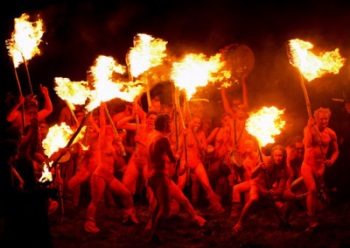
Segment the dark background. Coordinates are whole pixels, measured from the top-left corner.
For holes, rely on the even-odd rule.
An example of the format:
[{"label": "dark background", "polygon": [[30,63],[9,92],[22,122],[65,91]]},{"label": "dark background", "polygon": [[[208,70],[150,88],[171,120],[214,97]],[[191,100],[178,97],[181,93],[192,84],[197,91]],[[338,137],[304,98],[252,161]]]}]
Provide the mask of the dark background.
[{"label": "dark background", "polygon": [[[145,33],[169,42],[166,49],[176,56],[180,56],[189,52],[203,53],[209,56],[216,54],[220,49],[232,43],[245,44],[251,48],[255,57],[255,65],[247,80],[251,109],[273,105],[285,111],[294,123],[289,122],[291,130],[304,125],[307,114],[298,71],[289,62],[286,50],[286,44],[289,39],[297,38],[311,42],[315,47],[315,53],[330,51],[339,48],[341,55],[346,59],[350,58],[349,46],[350,42],[350,1],[278,1],[243,1],[231,0],[203,1],[98,1],[92,0],[62,1],[33,1],[11,1],[1,8],[1,28],[0,33],[3,44],[0,48],[1,54],[1,99],[5,99],[6,92],[12,92],[15,96],[19,95],[13,67],[5,45],[5,40],[10,38],[14,27],[14,18],[20,17],[22,13],[27,13],[34,17],[39,14],[45,24],[45,32],[40,46],[41,54],[34,57],[28,62],[28,66],[34,91],[40,100],[40,83],[48,87],[56,107],[54,112],[59,111],[60,102],[53,89],[54,77],[68,77],[73,81],[86,79],[86,72],[99,55],[113,56],[119,63],[125,64],[125,56],[129,48],[133,46],[132,39],[138,33]],[[336,113],[342,105],[330,99],[342,97],[349,87],[349,64],[347,60],[338,75],[330,74],[306,83],[312,109],[322,106],[331,107]],[[22,90],[25,95],[30,93],[25,68],[22,63],[17,69],[21,83]],[[219,90],[215,90],[206,97],[216,103],[220,101]],[[229,89],[229,93],[235,93],[239,87],[234,86]]]}]

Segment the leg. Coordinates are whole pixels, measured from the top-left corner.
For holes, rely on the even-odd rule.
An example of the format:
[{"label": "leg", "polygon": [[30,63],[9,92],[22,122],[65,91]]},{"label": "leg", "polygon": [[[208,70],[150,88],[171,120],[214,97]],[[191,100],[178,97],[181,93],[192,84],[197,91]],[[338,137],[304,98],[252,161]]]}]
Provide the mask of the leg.
[{"label": "leg", "polygon": [[306,202],[309,220],[309,223],[310,227],[319,225],[316,221],[316,213],[317,195],[317,191],[316,184],[312,170],[310,166],[305,164],[303,164],[301,168],[301,173],[304,180],[305,185],[307,189],[307,197]]},{"label": "leg", "polygon": [[184,210],[190,215],[191,219],[193,219],[197,222],[199,226],[203,226],[205,223],[206,222],[205,219],[200,216],[198,216],[193,207],[188,199],[184,194],[180,188],[171,180],[170,181],[170,194],[172,198],[178,202],[179,202],[180,205],[183,206]]},{"label": "leg", "polygon": [[133,196],[136,192],[137,179],[139,175],[139,171],[133,157],[131,157],[128,164],[127,165],[125,172],[122,179],[122,182],[131,193]]},{"label": "leg", "polygon": [[196,175],[201,184],[203,188],[206,193],[207,199],[209,200],[210,204],[214,211],[215,211],[218,213],[222,213],[225,211],[222,206],[220,202],[220,198],[215,194],[209,182],[209,179],[206,171],[202,163],[199,163],[195,169],[193,173]]},{"label": "leg", "polygon": [[130,220],[135,223],[139,223],[139,222],[136,217],[136,212],[134,208],[133,198],[130,192],[126,187],[125,185],[115,178],[114,178],[109,182],[108,187],[108,189],[113,193],[120,197],[121,201],[123,202],[124,210],[124,216],[123,223],[125,223]]},{"label": "leg", "polygon": [[243,228],[243,224],[251,210],[254,205],[258,202],[259,198],[259,188],[252,184],[249,192],[249,196],[250,194],[249,200],[245,205],[243,209],[239,219],[233,229],[234,232],[238,232],[242,230]]},{"label": "leg", "polygon": [[244,181],[240,183],[233,186],[232,193],[232,210],[231,215],[230,217],[234,218],[239,216],[242,206],[243,205],[241,201],[241,194],[245,192],[249,192],[250,186],[250,181]]},{"label": "leg", "polygon": [[103,194],[105,189],[105,182],[103,178],[98,176],[93,175],[90,180],[91,186],[91,200],[89,205],[87,209],[87,220],[84,227],[87,232],[91,232],[94,233],[99,232],[99,230],[96,226],[95,221],[95,215],[97,208],[98,204],[100,203],[103,198]]},{"label": "leg", "polygon": [[165,219],[168,215],[170,210],[170,197],[169,180],[170,180],[167,176],[163,175],[161,176],[154,176],[149,178],[148,181],[149,185],[153,192],[156,202],[156,206],[153,212],[152,213],[152,218],[151,239],[157,239],[157,238],[160,226]]}]

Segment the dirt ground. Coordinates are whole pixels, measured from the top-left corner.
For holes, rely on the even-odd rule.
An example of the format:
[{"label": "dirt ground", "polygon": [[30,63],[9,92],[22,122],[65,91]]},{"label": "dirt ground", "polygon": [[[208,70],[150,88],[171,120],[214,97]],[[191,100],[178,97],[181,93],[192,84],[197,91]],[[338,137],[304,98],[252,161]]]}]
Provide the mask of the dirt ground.
[{"label": "dirt ground", "polygon": [[[298,204],[291,221],[292,228],[288,230],[280,230],[274,210],[267,204],[262,204],[248,220],[244,231],[238,234],[232,234],[232,228],[237,220],[230,218],[230,204],[225,204],[226,212],[220,215],[212,213],[205,203],[195,209],[208,221],[204,227],[199,227],[194,223],[190,221],[185,213],[181,213],[168,219],[164,225],[161,234],[161,238],[163,242],[163,247],[189,247],[193,248],[206,247],[223,247],[227,246],[236,247],[350,247],[350,203],[338,200],[334,195],[331,204],[320,213],[321,225],[317,231],[311,232],[306,232],[306,213],[302,203]],[[149,232],[145,228],[149,215],[147,204],[142,200],[135,200],[137,213],[141,224],[123,225],[121,206],[110,208],[102,206],[96,219],[101,232],[94,234],[86,233],[83,228],[85,212],[88,202],[88,197],[85,197],[77,208],[72,208],[68,201],[65,205],[65,212],[63,216],[60,210],[50,217],[52,239],[55,247],[100,247],[153,247],[147,243]]]},{"label": "dirt ground", "polygon": [[[230,219],[230,211],[231,207],[229,203],[224,204],[226,211],[220,215],[211,212],[205,202],[196,208],[197,212],[207,220],[205,227],[199,227],[194,223],[188,220],[188,216],[182,212],[168,219],[164,225],[161,233],[162,247],[198,248],[203,247],[309,247],[350,247],[350,202],[340,200],[333,195],[331,204],[319,214],[321,218],[320,227],[317,231],[309,232],[304,231],[307,226],[306,213],[302,203],[298,204],[291,220],[291,229],[285,230],[279,229],[278,220],[272,208],[267,204],[261,204],[254,214],[250,216],[243,231],[237,235],[232,232],[232,228],[238,219]],[[56,248],[66,247],[98,248],[111,247],[155,247],[148,244],[149,231],[144,230],[149,217],[148,206],[144,199],[135,199],[135,204],[140,224],[122,225],[122,209],[116,198],[117,206],[109,208],[102,205],[96,217],[97,225],[101,230],[97,235],[84,232],[85,211],[89,202],[89,196],[83,196],[79,206],[74,208],[67,199],[64,203],[64,214],[60,209],[50,216],[50,225],[52,241]]]}]

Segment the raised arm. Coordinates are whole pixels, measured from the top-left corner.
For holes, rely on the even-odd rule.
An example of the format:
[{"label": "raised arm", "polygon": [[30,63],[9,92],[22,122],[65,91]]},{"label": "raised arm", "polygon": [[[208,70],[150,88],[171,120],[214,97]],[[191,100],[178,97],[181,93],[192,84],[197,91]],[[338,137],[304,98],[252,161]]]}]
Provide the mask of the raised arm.
[{"label": "raised arm", "polygon": [[229,103],[226,92],[226,88],[222,86],[221,89],[221,93],[222,99],[224,110],[225,112],[230,114],[231,116],[235,116],[232,114],[234,114]]},{"label": "raised arm", "polygon": [[248,98],[248,93],[246,79],[248,75],[247,74],[243,74],[242,77],[241,81],[242,87],[242,95],[244,108],[247,110],[249,109]]},{"label": "raised arm", "polygon": [[40,88],[42,93],[44,97],[44,108],[38,112],[38,119],[41,120],[45,119],[45,118],[53,112],[53,106],[49,95],[49,91],[48,91],[47,87],[43,86],[40,83]]},{"label": "raised arm", "polygon": [[24,96],[21,95],[19,98],[19,102],[9,111],[6,117],[6,120],[11,123],[12,122],[16,120],[18,113],[19,110],[18,110],[20,106],[22,106],[25,100]]}]

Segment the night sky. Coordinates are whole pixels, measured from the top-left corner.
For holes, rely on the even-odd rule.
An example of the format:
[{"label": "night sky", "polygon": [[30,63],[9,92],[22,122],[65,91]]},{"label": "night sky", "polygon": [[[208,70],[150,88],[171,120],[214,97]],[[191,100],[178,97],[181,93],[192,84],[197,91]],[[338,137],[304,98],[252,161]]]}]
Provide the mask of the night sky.
[{"label": "night sky", "polygon": [[[71,1],[35,1],[9,1],[6,8],[1,7],[1,37],[3,44],[0,49],[1,53],[1,98],[9,91],[15,95],[19,94],[12,63],[5,46],[5,40],[11,37],[14,26],[14,18],[19,18],[23,12],[33,16],[39,14],[44,21],[45,31],[40,48],[42,54],[31,59],[28,65],[34,92],[40,94],[39,83],[48,87],[54,102],[56,97],[53,88],[54,77],[67,77],[73,80],[85,80],[86,72],[99,55],[113,56],[119,63],[125,64],[125,56],[132,44],[133,37],[138,33],[145,33],[169,42],[166,49],[178,57],[189,52],[203,53],[209,56],[216,54],[220,49],[232,43],[243,44],[250,47],[255,57],[255,66],[248,78],[249,101],[252,108],[268,105],[274,105],[292,113],[297,113],[303,117],[307,116],[304,99],[300,85],[300,77],[298,71],[289,63],[285,45],[289,39],[297,38],[311,42],[315,47],[315,52],[330,51],[339,48],[341,55],[348,60],[350,56],[350,1],[309,1],[305,0],[283,1],[245,1],[227,0],[205,1],[129,1],[85,1],[81,0]],[[342,98],[342,91],[348,91],[350,75],[349,63],[347,61],[338,75],[331,74],[306,83],[311,103],[313,109],[323,106],[335,105],[331,98]],[[24,94],[29,94],[25,68],[20,65],[18,72]],[[218,91],[209,97],[216,101],[220,96]]]}]

